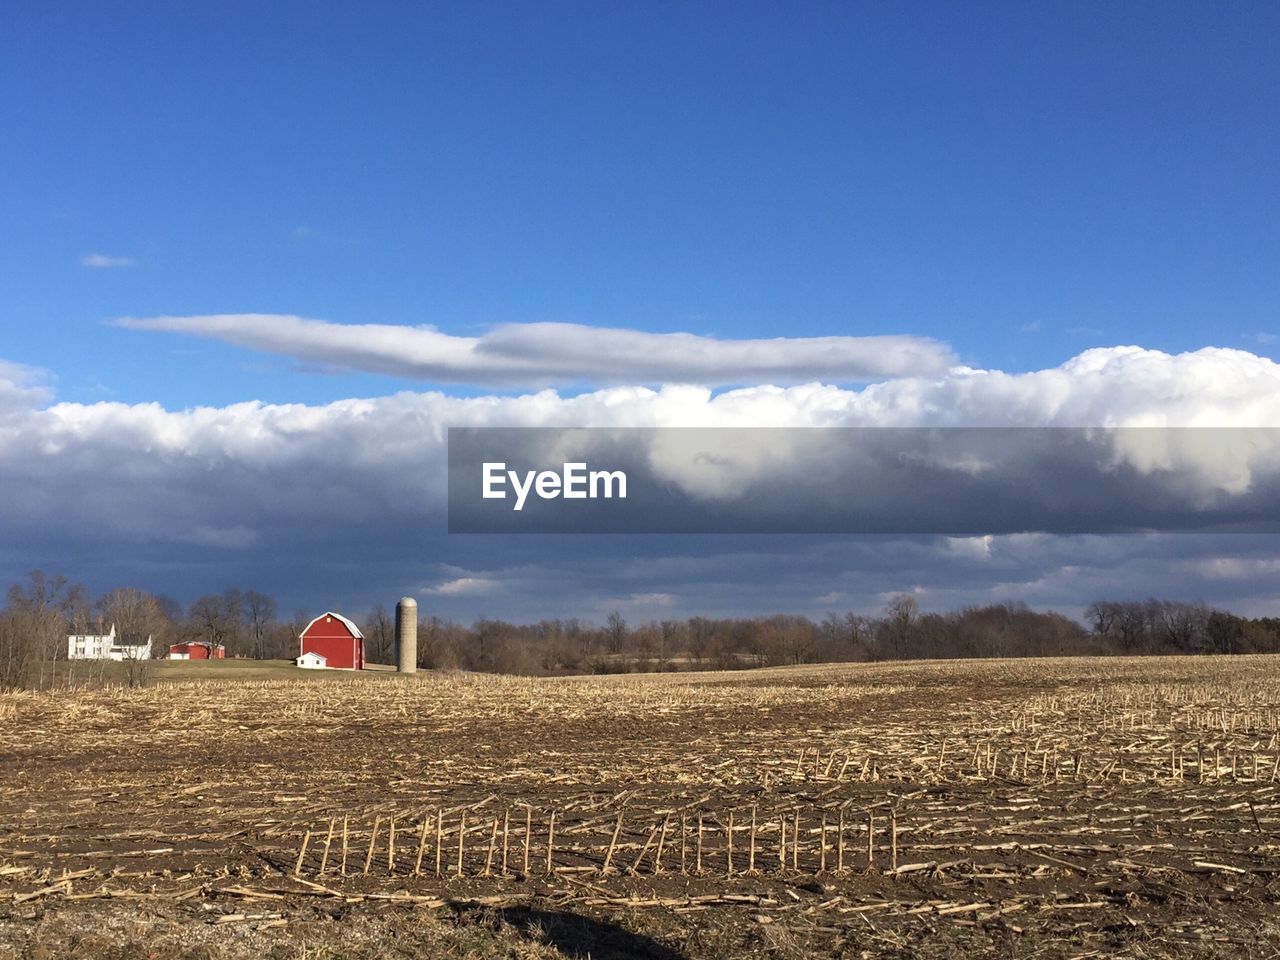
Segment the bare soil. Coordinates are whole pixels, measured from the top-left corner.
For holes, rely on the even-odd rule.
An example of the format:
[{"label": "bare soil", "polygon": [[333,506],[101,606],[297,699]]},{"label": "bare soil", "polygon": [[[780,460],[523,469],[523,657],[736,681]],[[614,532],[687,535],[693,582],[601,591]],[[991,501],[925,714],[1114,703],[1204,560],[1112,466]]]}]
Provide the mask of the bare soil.
[{"label": "bare soil", "polygon": [[654,957],[959,956],[1280,956],[1280,659],[1240,658],[1075,659],[827,666],[742,672],[535,680],[472,675],[323,674],[212,663],[159,672],[147,689],[81,689],[0,695],[0,957]]}]

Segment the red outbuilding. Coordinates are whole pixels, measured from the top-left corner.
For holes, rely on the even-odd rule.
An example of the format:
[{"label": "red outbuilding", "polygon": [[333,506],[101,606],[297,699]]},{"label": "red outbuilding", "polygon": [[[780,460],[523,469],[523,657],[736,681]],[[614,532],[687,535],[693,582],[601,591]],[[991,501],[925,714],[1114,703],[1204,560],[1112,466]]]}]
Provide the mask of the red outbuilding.
[{"label": "red outbuilding", "polygon": [[187,641],[171,644],[169,648],[168,659],[175,660],[196,660],[225,659],[225,647],[220,644],[216,645],[203,641]]},{"label": "red outbuilding", "polygon": [[359,670],[365,668],[364,636],[356,624],[340,614],[330,611],[319,616],[310,622],[300,635],[300,659],[309,653],[324,658],[324,666],[331,669],[342,669]]}]

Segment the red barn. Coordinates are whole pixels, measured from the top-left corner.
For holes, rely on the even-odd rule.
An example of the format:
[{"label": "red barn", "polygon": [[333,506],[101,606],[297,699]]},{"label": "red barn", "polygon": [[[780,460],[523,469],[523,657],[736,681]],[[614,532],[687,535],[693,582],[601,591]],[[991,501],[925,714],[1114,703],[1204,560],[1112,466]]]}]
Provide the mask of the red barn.
[{"label": "red barn", "polygon": [[225,659],[225,647],[220,644],[215,646],[209,642],[199,641],[188,641],[170,644],[168,658],[174,660],[200,660]]},{"label": "red barn", "polygon": [[300,635],[300,656],[310,653],[323,657],[327,668],[359,670],[364,668],[365,663],[363,634],[355,623],[340,614],[330,611],[319,616],[310,622]]}]

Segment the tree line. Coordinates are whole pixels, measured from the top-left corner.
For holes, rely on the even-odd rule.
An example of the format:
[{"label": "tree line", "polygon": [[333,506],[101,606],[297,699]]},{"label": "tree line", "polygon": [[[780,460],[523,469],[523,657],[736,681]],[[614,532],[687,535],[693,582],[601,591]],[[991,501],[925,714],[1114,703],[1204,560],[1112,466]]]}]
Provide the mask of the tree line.
[{"label": "tree line", "polygon": [[[526,625],[482,617],[467,625],[431,615],[419,620],[418,653],[419,667],[532,675],[704,669],[734,669],[825,662],[1072,655],[1280,652],[1280,618],[1246,618],[1202,604],[1167,600],[1097,601],[1087,608],[1084,624],[1053,611],[1035,611],[1020,603],[998,603],[946,612],[922,612],[913,596],[901,594],[874,615],[831,612],[821,619],[785,614],[744,618],[687,617],[629,623],[616,611],[601,624],[579,619],[549,619]],[[10,588],[0,618],[0,688],[44,686],[58,677],[75,679],[77,664],[67,661],[67,635],[106,633],[114,623],[120,645],[142,645],[150,638],[153,657],[164,658],[171,643],[194,640],[224,647],[229,658],[292,659],[298,652],[298,636],[312,617],[305,611],[282,617],[275,598],[255,590],[230,589],[199,597],[187,604],[126,586],[96,598],[63,576],[36,571]],[[390,664],[394,659],[394,616],[383,604],[350,616],[363,628],[368,662]],[[129,660],[124,671],[129,684],[145,682],[148,661]],[[84,665],[78,677],[91,680],[93,665]]]}]

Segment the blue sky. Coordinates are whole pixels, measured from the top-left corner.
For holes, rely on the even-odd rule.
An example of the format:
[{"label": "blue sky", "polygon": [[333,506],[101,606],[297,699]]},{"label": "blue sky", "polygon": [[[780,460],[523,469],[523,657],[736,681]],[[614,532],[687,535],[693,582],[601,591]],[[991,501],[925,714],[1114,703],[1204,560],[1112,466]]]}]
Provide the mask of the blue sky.
[{"label": "blue sky", "polygon": [[[704,382],[715,390],[817,381],[844,393],[786,394],[786,416],[753,394],[751,417],[841,418],[854,406],[917,424],[958,409],[976,423],[1135,422],[1175,408],[1174,422],[1272,423],[1280,332],[1280,61],[1274,54],[1280,7],[1266,3],[656,3],[69,5],[9,2],[0,16],[0,414],[11,393],[19,407],[0,464],[0,488],[14,504],[30,460],[57,477],[125,476],[170,444],[175,461],[276,483],[314,456],[287,445],[318,419],[340,434],[366,414],[380,425],[403,415],[426,428],[481,422],[492,401],[546,385],[540,378],[434,377],[358,353],[386,327],[428,325],[461,339],[514,325],[566,323],[517,349],[553,353],[560,417],[711,415],[699,399],[596,402],[591,391],[612,384],[660,385],[662,365],[703,350],[705,341],[606,347],[595,328],[687,333],[728,341],[793,337],[784,377],[716,359]],[[306,540],[251,509],[238,521],[191,477],[157,471],[136,492],[140,504],[184,483],[175,539],[138,534],[124,573],[179,593],[261,574],[310,602],[350,576],[283,569],[278,559]],[[40,562],[112,587],[96,556],[145,525],[119,492],[61,531],[51,505],[0,509],[0,572]],[[404,577],[458,612],[530,612],[531,605],[484,598],[470,582],[503,583],[503,548],[444,539]],[[835,371],[812,360],[822,337],[908,337],[936,355],[910,378],[913,353],[886,374],[855,375],[888,341],[841,341]],[[1009,594],[1068,606],[1074,595],[1064,571],[1087,561],[1056,544]],[[936,590],[983,574],[941,542],[930,568],[911,550],[899,582]],[[677,592],[655,559],[634,591],[621,559],[583,604]],[[230,332],[199,319],[181,333],[120,327],[117,318],[202,317],[256,315]],[[1232,571],[1253,570],[1230,597],[1264,605],[1266,562],[1255,539]],[[977,393],[945,372],[939,357],[1022,379],[1013,398],[996,375]],[[713,542],[635,545],[646,557],[724,558]],[[811,610],[825,596],[875,604],[878,590],[816,584],[793,608]],[[759,591],[743,558],[741,591],[716,593],[718,609],[788,599]],[[312,405],[296,424],[270,412],[248,421],[227,406],[242,401]],[[412,415],[392,403],[357,413],[325,404],[413,392]],[[1043,377],[1088,350],[1129,344],[1151,355],[1099,354]],[[307,317],[340,326],[297,331],[278,318]],[[314,524],[343,502],[319,489]],[[658,358],[641,371],[624,354],[654,349]],[[502,407],[523,423],[548,404]],[[210,422],[177,416],[193,406],[219,410]],[[421,395],[436,388],[463,404],[442,407]],[[75,405],[52,418],[39,413],[53,400]],[[523,567],[528,598],[547,594]],[[878,376],[906,379],[858,394]],[[1208,346],[1254,355],[1192,354]],[[1190,537],[1168,559],[1185,565]],[[589,370],[572,351],[600,354]],[[240,435],[272,441],[246,451]],[[419,465],[436,470],[433,446]]]},{"label": "blue sky", "polygon": [[[316,377],[238,350],[104,328],[108,317],[237,312],[291,313],[345,323],[434,324],[451,333],[472,334],[498,323],[550,320],[729,336],[914,333],[947,340],[968,363],[1017,371],[1055,364],[1089,346],[1131,343],[1178,352],[1212,343],[1272,351],[1280,292],[1280,127],[1273,121],[1280,66],[1271,47],[1280,13],[1272,4],[667,4],[310,5],[7,5],[0,36],[0,121],[13,148],[0,152],[0,296],[7,358],[55,370],[63,399],[218,403],[251,398],[312,401],[399,388],[380,378]],[[79,262],[91,252],[134,260],[133,267],[91,270]]]}]

